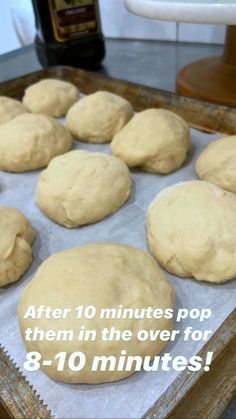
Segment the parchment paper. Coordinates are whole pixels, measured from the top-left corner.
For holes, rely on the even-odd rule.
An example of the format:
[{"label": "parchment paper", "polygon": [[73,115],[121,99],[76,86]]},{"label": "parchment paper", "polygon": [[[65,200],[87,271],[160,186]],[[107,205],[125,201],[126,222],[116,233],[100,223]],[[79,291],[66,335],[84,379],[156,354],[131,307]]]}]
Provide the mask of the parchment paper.
[{"label": "parchment paper", "polygon": [[[147,249],[145,227],[145,214],[149,204],[160,190],[179,181],[195,179],[194,163],[201,150],[214,139],[221,137],[221,134],[211,135],[192,130],[192,136],[193,148],[183,168],[172,174],[163,176],[149,174],[138,171],[132,171],[133,183],[133,190],[131,198],[117,213],[96,224],[73,230],[69,230],[55,224],[42,214],[35,204],[34,195],[40,171],[23,174],[0,173],[0,204],[18,207],[30,219],[37,234],[33,247],[34,261],[29,270],[19,282],[4,288],[0,289],[0,342],[5,348],[32,385],[57,418],[137,418],[142,416],[172,383],[179,373],[174,371],[166,372],[140,372],[127,379],[117,383],[106,385],[71,385],[54,382],[41,372],[27,372],[22,368],[26,352],[20,336],[16,314],[16,309],[19,298],[25,287],[31,279],[38,266],[53,253],[68,248],[91,242],[109,241],[128,244]],[[183,321],[180,327],[192,326],[198,329],[211,329],[214,333],[220,325],[235,307],[236,281],[231,281],[223,285],[213,285],[198,282],[192,279],[181,279],[166,273],[176,291],[177,300],[176,307],[199,308],[207,307],[212,309],[212,317],[203,323],[189,320]],[[184,343],[182,335],[176,341],[168,345],[166,351],[170,352],[172,356],[183,355],[188,357],[197,353],[205,343],[188,341]],[[89,145],[76,142],[74,148],[81,148],[89,150],[110,153],[110,145]]]}]

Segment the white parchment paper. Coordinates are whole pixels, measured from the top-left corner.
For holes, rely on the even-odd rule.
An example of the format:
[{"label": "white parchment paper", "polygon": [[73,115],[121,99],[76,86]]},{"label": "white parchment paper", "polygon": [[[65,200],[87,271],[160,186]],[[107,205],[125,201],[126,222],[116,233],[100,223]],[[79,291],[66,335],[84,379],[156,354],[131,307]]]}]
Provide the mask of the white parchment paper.
[{"label": "white parchment paper", "polygon": [[[39,211],[35,203],[35,188],[39,177],[40,171],[23,174],[0,173],[0,204],[17,207],[30,219],[37,234],[33,247],[34,261],[29,270],[19,282],[4,288],[0,289],[0,342],[7,350],[9,354],[57,418],[138,418],[143,415],[171,384],[178,375],[176,371],[140,372],[123,381],[107,385],[71,385],[54,382],[40,371],[31,373],[24,371],[22,366],[25,359],[26,352],[20,336],[17,320],[16,309],[19,298],[38,266],[53,253],[71,247],[79,246],[84,243],[106,241],[128,244],[147,249],[145,227],[145,213],[150,203],[161,189],[180,181],[195,179],[194,163],[201,150],[214,139],[219,138],[221,134],[211,135],[192,130],[192,150],[183,168],[172,174],[163,176],[149,174],[138,171],[132,171],[133,185],[132,195],[127,203],[115,214],[96,224],[73,230],[69,230],[55,224]],[[177,300],[176,307],[197,308],[212,308],[212,318],[202,323],[196,320],[186,320],[176,327],[183,329],[188,325],[198,329],[211,329],[213,334],[225,319],[235,307],[236,293],[236,281],[231,281],[223,285],[213,285],[198,282],[192,279],[181,279],[166,273],[176,291]],[[184,342],[181,335],[176,341],[169,344],[166,350],[173,356],[182,355],[189,357],[196,354],[205,343],[201,342]],[[81,148],[89,150],[110,153],[110,145],[93,145],[76,143],[73,148]]]}]

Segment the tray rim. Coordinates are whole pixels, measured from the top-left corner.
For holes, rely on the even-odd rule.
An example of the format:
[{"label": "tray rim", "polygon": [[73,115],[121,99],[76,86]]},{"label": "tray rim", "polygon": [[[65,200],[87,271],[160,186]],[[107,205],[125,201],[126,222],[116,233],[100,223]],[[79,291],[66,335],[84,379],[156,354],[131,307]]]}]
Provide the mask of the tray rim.
[{"label": "tray rim", "polygon": [[215,104],[163,90],[115,78],[102,74],[67,66],[56,66],[43,69],[0,83],[0,95],[6,95],[17,98],[23,96],[24,89],[30,84],[28,81],[34,82],[46,77],[51,78],[56,77],[68,80],[72,77],[75,84],[81,87],[82,82],[84,92],[88,94],[95,91],[100,87],[107,91],[114,91],[118,94],[122,95],[133,103],[134,108],[138,111],[148,107],[160,107],[171,110],[184,117],[191,127],[208,132],[221,132],[225,134],[236,134],[236,108]]},{"label": "tray rim", "polygon": [[[34,82],[44,78],[58,78],[70,80],[79,86],[83,92],[88,94],[100,89],[110,91],[121,95],[129,99],[137,111],[148,107],[161,107],[172,110],[184,117],[192,127],[209,132],[221,132],[225,134],[236,134],[236,109],[226,107],[186,97],[173,93],[138,84],[67,66],[55,66],[24,75],[0,84],[0,95],[5,95],[16,98],[22,96],[25,88]],[[234,342],[236,334],[236,312],[234,309],[199,353],[200,356],[212,348],[216,349],[210,372],[199,371],[191,375],[191,379],[186,379],[189,375],[187,371],[182,372],[157,401],[144,413],[143,418],[160,418],[160,413],[162,418],[175,418],[179,408],[188,400],[188,406],[191,406],[190,392],[199,385],[206,373],[209,377],[217,364],[221,354],[226,348],[231,348]],[[0,345],[0,372],[3,361],[4,367],[16,372],[11,383],[12,389],[16,389],[17,381],[25,379],[13,364],[11,360]],[[14,396],[9,402],[9,393],[7,397],[4,388],[0,388],[0,401],[12,417],[21,414]],[[226,407],[233,397],[236,390],[236,377],[234,382],[229,380],[231,387],[231,397],[227,398],[225,394],[224,400],[221,404],[222,408]],[[39,398],[30,385],[25,380],[25,385],[32,391],[31,397],[36,408],[41,406]],[[182,389],[173,400],[169,400],[171,389]],[[51,417],[50,413],[43,405],[43,417]],[[195,418],[207,416],[200,416],[196,406],[192,406],[195,413]],[[218,417],[223,411],[218,408]]]}]

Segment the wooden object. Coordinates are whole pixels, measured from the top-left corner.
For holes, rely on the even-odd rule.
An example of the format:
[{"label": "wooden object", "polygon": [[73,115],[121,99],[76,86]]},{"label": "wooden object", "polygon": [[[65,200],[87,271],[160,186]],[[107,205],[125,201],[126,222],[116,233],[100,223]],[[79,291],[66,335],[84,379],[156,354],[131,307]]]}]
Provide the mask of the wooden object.
[{"label": "wooden object", "polygon": [[[235,350],[236,314],[233,312],[204,347],[199,355],[203,357],[207,351],[214,351],[214,356],[212,365],[209,372],[200,371],[192,374],[185,372],[181,373],[175,381],[155,404],[144,416],[145,418],[194,419],[217,419],[232,399],[236,388],[236,355]],[[89,94],[99,90],[104,90],[120,94],[130,101],[137,111],[152,107],[161,107],[175,112],[184,118],[192,126],[208,132],[221,132],[225,134],[236,134],[236,110],[212,104],[143,86],[68,67],[53,67],[0,84],[0,94],[16,98],[21,98],[26,87],[43,78],[56,78],[70,81],[79,87],[83,93]],[[14,365],[2,348],[0,348],[0,401],[10,417],[19,418],[51,418],[50,413]]]},{"label": "wooden object", "polygon": [[220,418],[227,406],[233,399],[236,395],[236,312],[234,311],[225,321],[222,325],[200,352],[198,355],[205,359],[207,351],[214,352],[214,355],[210,371],[206,373],[202,371],[192,374],[185,371],[181,374],[148,412],[143,417],[147,419],[157,419],[161,418],[176,419],[215,419]]},{"label": "wooden object", "polygon": [[184,95],[194,97],[216,103],[226,105],[232,107],[236,107],[236,26],[227,26],[224,52],[222,57],[211,57],[199,60],[186,66],[178,73],[176,82],[177,90],[180,93]]}]

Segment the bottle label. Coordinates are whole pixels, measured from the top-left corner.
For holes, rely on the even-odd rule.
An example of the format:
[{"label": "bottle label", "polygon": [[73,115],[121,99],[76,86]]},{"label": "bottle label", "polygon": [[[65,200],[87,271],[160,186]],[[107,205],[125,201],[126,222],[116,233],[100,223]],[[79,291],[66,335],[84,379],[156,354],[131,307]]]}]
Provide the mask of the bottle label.
[{"label": "bottle label", "polygon": [[63,42],[70,40],[94,35],[100,31],[99,13],[98,8],[97,0],[48,0],[49,2],[50,12],[52,21],[54,37],[59,42]]}]

